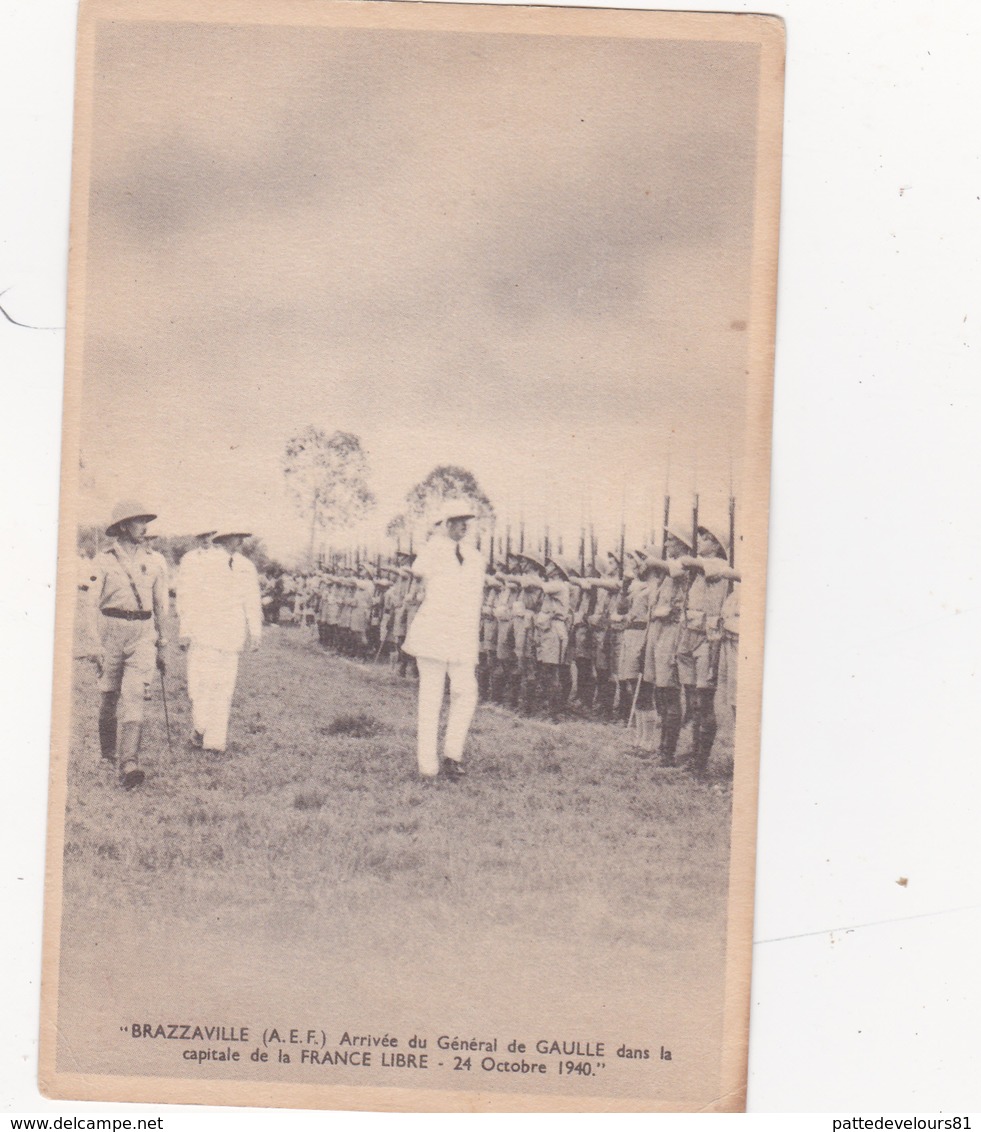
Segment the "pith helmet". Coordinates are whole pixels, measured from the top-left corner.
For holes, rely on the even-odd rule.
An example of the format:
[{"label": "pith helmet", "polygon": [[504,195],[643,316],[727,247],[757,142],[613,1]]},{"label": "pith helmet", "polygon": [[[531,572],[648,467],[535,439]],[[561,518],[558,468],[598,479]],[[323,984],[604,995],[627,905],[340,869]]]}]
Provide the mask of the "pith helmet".
[{"label": "pith helmet", "polygon": [[728,530],[723,528],[721,524],[711,521],[707,522],[699,521],[698,534],[708,533],[718,543],[728,558],[729,546]]},{"label": "pith helmet", "polygon": [[567,557],[563,559],[566,572],[570,579],[583,576],[580,564],[577,560]]},{"label": "pith helmet", "polygon": [[140,503],[130,500],[117,503],[113,510],[110,524],[106,527],[106,535],[110,537],[118,536],[120,526],[129,520],[137,520],[148,523],[156,518],[156,514],[148,512]]},{"label": "pith helmet", "polygon": [[667,532],[669,536],[674,538],[685,546],[690,552],[694,549],[691,544],[692,535],[690,528],[686,528],[681,524],[673,521],[668,524]]},{"label": "pith helmet", "polygon": [[610,552],[605,561],[601,558],[597,563],[595,569],[598,577],[606,577],[615,576],[618,570],[619,560]]},{"label": "pith helmet", "polygon": [[660,556],[645,551],[638,553],[638,576],[642,578],[646,576],[655,569],[661,562]]},{"label": "pith helmet", "polygon": [[564,560],[554,557],[548,557],[546,560],[546,564],[554,566],[562,575],[565,580],[569,580],[570,573],[568,564]]},{"label": "pith helmet", "polygon": [[545,562],[533,555],[525,552],[519,552],[518,557],[532,564],[543,573],[546,571],[546,567]]}]

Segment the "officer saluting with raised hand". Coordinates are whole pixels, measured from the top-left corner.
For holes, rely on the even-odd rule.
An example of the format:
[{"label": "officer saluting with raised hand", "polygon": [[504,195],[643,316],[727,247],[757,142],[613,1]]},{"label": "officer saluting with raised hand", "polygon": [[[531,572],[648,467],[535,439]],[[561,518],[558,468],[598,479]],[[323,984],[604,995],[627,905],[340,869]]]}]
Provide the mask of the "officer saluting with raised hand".
[{"label": "officer saluting with raised hand", "polygon": [[419,671],[418,770],[423,779],[431,781],[441,772],[437,748],[438,723],[447,675],[450,681],[450,704],[442,769],[447,778],[456,779],[463,777],[463,748],[478,699],[476,672],[485,567],[482,555],[472,543],[464,542],[469,522],[476,514],[466,501],[449,500],[444,503],[435,522],[432,536],[412,563],[413,574],[425,584],[425,596],[409,628],[403,648],[406,653],[416,657]]},{"label": "officer saluting with raised hand", "polygon": [[118,763],[119,781],[124,788],[131,791],[146,780],[139,762],[144,707],[156,668],[164,672],[164,627],[169,601],[167,567],[164,558],[146,545],[146,526],[157,517],[139,504],[130,501],[116,505],[106,535],[116,540],[115,545],[94,559],[91,591],[93,595],[91,634],[93,649],[89,656],[97,665],[100,693],[99,734],[102,757],[110,763]]}]

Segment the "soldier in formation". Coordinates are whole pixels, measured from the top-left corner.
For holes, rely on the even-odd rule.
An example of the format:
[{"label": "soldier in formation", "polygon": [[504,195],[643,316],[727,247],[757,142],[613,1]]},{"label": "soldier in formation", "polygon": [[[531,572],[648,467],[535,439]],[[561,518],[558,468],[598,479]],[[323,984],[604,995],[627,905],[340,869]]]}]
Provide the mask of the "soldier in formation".
[{"label": "soldier in formation", "polygon": [[717,729],[715,699],[723,634],[722,615],[730,583],[738,580],[738,574],[729,566],[727,540],[720,530],[702,525],[697,530],[697,557],[681,559],[688,578],[688,590],[676,656],[679,680],[685,689],[688,716],[693,727],[691,767],[698,776],[706,773]]}]

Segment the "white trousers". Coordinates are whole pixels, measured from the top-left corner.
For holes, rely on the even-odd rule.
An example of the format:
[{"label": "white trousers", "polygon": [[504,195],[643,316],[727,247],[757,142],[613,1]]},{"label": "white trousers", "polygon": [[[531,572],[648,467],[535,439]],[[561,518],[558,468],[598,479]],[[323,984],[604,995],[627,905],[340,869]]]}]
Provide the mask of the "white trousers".
[{"label": "white trousers", "polygon": [[225,750],[230,709],[236,683],[239,654],[207,647],[192,643],[188,653],[187,668],[188,691],[192,706],[193,729],[203,736],[202,746],[207,749],[221,751]]},{"label": "white trousers", "polygon": [[449,663],[418,656],[419,683],[418,764],[420,775],[435,776],[439,770],[437,746],[439,718],[444,696],[446,675],[450,680],[450,706],[444,744],[444,756],[458,762],[463,760],[463,749],[478,699],[478,689],[474,666],[466,663]]}]

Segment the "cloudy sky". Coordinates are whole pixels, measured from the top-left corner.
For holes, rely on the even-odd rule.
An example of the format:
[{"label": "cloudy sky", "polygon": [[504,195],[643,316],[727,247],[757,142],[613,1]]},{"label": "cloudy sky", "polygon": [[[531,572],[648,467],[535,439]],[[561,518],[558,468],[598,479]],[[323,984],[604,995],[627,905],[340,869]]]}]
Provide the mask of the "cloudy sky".
[{"label": "cloudy sky", "polygon": [[459,463],[472,470],[500,512],[572,531],[589,511],[604,538],[617,530],[624,493],[633,537],[650,526],[669,472],[672,495],[687,508],[695,484],[711,506],[728,493],[731,453],[739,454],[744,404],[758,60],[754,45],[579,37],[115,22],[102,25],[97,41],[83,378],[84,519],[105,516],[118,496],[141,498],[160,513],[160,531],[245,522],[282,555],[302,549],[309,530],[285,495],[281,461],[286,440],[309,424],[358,433],[366,447],[379,506],[365,539],[397,512],[404,493],[438,463]]}]

